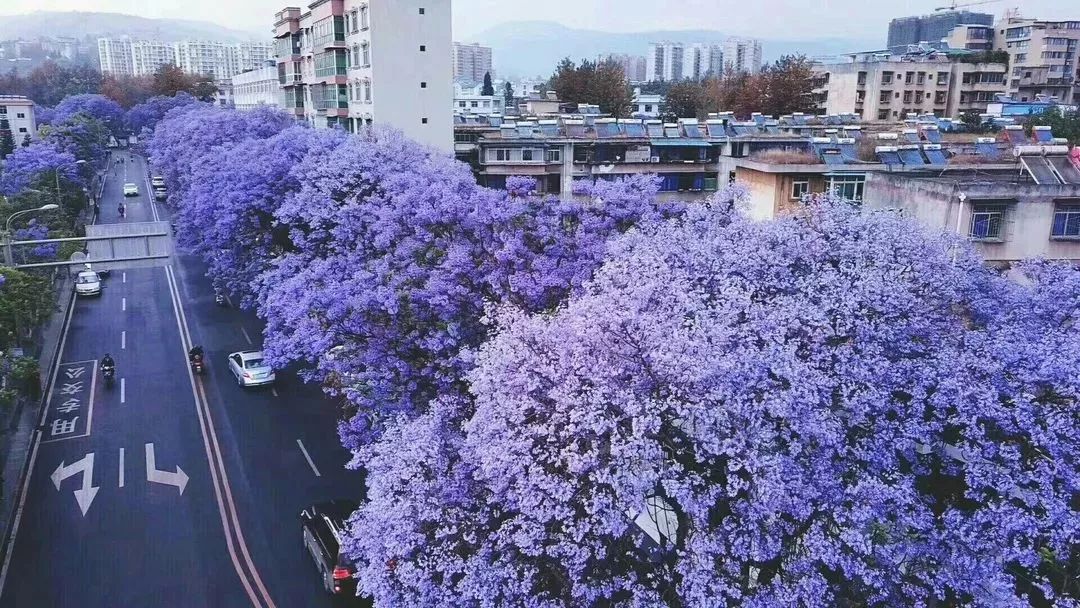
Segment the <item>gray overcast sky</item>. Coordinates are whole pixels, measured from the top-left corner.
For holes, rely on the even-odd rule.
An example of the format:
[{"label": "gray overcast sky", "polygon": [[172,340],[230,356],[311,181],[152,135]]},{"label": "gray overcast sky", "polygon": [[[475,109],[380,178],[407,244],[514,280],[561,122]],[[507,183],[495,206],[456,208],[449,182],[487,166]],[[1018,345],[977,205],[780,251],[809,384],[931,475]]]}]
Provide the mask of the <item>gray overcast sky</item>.
[{"label": "gray overcast sky", "polygon": [[[540,2],[526,2],[522,0],[454,0],[454,39],[467,40],[474,33],[502,22],[514,20],[551,20],[576,28],[623,32],[663,29],[712,29],[727,33],[775,39],[800,39],[849,36],[860,39],[884,37],[889,18],[926,13],[950,0],[729,0],[544,0]],[[274,12],[290,3],[284,0],[1,0],[0,14],[15,14],[39,10],[75,10],[120,12],[150,17],[184,18],[210,21],[243,30],[269,30]],[[1018,7],[1024,16],[1045,19],[1080,19],[1080,3],[1075,0],[1003,0],[970,7],[997,15],[1007,8]]]}]

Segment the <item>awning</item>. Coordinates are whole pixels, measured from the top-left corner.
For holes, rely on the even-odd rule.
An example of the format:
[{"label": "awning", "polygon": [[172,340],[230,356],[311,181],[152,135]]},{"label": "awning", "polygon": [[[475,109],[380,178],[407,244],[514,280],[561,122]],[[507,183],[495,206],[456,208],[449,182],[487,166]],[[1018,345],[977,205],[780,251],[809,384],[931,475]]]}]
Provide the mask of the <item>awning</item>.
[{"label": "awning", "polygon": [[713,146],[708,142],[703,140],[681,139],[672,138],[663,140],[658,139],[654,139],[650,142],[652,146],[661,147],[690,147],[707,148]]}]

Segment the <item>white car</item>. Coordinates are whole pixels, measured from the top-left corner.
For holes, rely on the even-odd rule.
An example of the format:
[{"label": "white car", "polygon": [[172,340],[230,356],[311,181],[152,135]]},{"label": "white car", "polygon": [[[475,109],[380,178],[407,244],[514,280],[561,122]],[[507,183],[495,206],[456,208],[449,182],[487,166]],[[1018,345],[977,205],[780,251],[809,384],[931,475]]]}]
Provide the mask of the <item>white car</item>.
[{"label": "white car", "polygon": [[97,272],[90,270],[82,270],[77,276],[75,282],[75,291],[78,296],[97,296],[101,294],[101,279]]},{"label": "white car", "polygon": [[132,196],[139,196],[139,191],[138,186],[134,183],[125,183],[123,187],[123,193],[125,197]]},{"label": "white car", "polygon": [[165,181],[163,177],[159,176],[154,176],[151,180],[151,184],[155,189],[160,187],[163,188],[165,187]]},{"label": "white car", "polygon": [[273,383],[276,379],[275,372],[266,362],[262,351],[240,351],[228,355],[228,363],[230,372],[235,376],[238,384],[243,387],[256,386]]}]

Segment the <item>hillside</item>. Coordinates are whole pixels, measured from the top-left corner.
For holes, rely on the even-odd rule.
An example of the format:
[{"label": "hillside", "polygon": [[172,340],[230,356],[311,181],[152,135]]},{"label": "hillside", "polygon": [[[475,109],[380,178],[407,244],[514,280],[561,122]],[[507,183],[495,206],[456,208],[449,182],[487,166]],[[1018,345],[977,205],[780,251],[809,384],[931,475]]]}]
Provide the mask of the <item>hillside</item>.
[{"label": "hillside", "polygon": [[[608,53],[630,53],[645,56],[649,42],[657,41],[719,43],[728,37],[721,32],[707,30],[653,31],[626,33],[615,33],[569,28],[554,22],[538,21],[517,21],[501,24],[461,41],[476,42],[492,47],[496,73],[501,77],[525,77],[550,75],[561,58],[568,56],[576,60]],[[838,39],[778,40],[762,39],[763,61],[772,61],[783,55],[801,53],[810,56],[831,55],[868,49],[880,44],[879,40]]]},{"label": "hillside", "polygon": [[235,30],[204,21],[169,19],[153,19],[118,13],[92,12],[60,12],[39,11],[21,15],[5,16],[0,19],[0,41],[19,38],[32,39],[42,36],[71,37],[79,39],[122,36],[173,41],[189,39],[202,39],[235,42],[251,40],[268,40],[271,35]]}]

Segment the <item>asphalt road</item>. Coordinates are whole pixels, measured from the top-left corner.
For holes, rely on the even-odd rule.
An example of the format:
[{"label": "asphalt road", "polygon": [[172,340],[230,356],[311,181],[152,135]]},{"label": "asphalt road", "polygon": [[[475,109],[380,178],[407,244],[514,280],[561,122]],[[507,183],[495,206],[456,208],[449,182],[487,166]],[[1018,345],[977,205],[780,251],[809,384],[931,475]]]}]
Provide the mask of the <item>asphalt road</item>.
[{"label": "asphalt road", "polygon": [[[284,608],[332,605],[301,542],[298,512],[312,503],[336,497],[358,497],[362,490],[361,474],[343,469],[349,455],[339,446],[335,429],[338,412],[316,387],[302,384],[292,373],[280,372],[275,387],[245,390],[237,386],[225,364],[228,352],[258,348],[262,328],[252,314],[216,305],[203,265],[195,257],[174,256],[169,268],[136,268],[112,271],[99,298],[81,298],[75,303],[38,443],[31,451],[33,463],[9,559],[0,572],[0,607],[257,606]],[[138,158],[113,167],[105,184],[99,222],[137,222],[168,218],[166,208],[151,201],[144,162]],[[185,351],[190,344],[204,345],[208,372],[199,378],[189,375]],[[95,364],[108,351],[117,361],[117,383],[106,388]],[[117,210],[125,180],[139,184],[140,196],[127,198],[127,215],[120,219]]]}]

